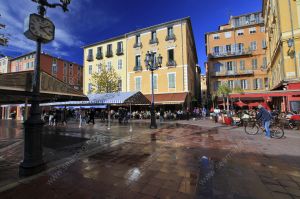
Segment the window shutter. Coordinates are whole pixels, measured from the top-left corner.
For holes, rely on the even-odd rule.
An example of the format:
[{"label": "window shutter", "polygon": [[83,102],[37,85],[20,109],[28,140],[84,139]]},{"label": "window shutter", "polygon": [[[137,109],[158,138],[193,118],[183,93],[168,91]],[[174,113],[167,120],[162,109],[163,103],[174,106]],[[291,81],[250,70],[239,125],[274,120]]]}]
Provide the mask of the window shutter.
[{"label": "window shutter", "polygon": [[253,79],[253,88],[254,90],[257,89],[257,83],[256,79]]},{"label": "window shutter", "polygon": [[236,72],[237,72],[237,62],[235,61],[233,61],[233,71]]},{"label": "window shutter", "polygon": [[262,78],[258,79],[259,83],[259,89],[262,89],[262,85],[263,87],[262,83],[262,79],[260,79]]},{"label": "window shutter", "polygon": [[245,89],[249,89],[250,84],[249,86],[249,80],[247,80],[246,79],[245,84],[246,82]]},{"label": "window shutter", "polygon": [[235,50],[235,44],[232,44],[231,47],[231,53],[234,54]]},{"label": "window shutter", "polygon": [[220,71],[223,72],[224,70],[224,63],[220,63],[219,68],[220,66]]}]

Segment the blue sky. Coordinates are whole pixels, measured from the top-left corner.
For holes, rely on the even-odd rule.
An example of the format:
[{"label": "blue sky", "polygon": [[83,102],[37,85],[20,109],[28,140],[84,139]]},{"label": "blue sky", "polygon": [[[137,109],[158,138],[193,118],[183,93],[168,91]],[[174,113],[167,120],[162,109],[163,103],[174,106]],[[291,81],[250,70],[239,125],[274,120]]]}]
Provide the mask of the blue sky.
[{"label": "blue sky", "polygon": [[[206,58],[205,52],[204,33],[216,30],[219,25],[228,23],[229,15],[237,15],[261,10],[262,0],[160,0],[153,0],[149,1],[139,0],[110,0],[106,1],[98,0],[72,0],[70,7],[70,12],[64,14],[60,8],[52,9],[47,10],[47,16],[52,19],[56,26],[56,37],[55,41],[43,46],[43,50],[48,53],[82,64],[83,60],[83,51],[81,46],[99,41],[131,31],[171,20],[190,16],[192,21],[198,56],[199,64],[202,68]],[[28,14],[36,11],[36,4],[30,0],[0,0],[0,23],[5,23],[7,27],[4,33],[10,34],[10,42],[8,47],[4,47],[0,46],[0,52],[10,56],[16,56],[35,50],[35,43],[26,39],[23,33],[23,25],[24,19]],[[50,2],[58,2],[58,0],[47,0]]]}]

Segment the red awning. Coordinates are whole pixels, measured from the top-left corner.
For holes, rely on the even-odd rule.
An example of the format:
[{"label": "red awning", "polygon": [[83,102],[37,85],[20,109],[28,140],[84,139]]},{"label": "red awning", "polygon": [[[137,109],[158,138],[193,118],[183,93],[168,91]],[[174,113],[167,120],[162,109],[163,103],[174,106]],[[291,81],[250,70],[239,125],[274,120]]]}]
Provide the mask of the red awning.
[{"label": "red awning", "polygon": [[248,106],[249,105],[241,101],[237,101],[239,102],[235,102],[235,106],[236,105],[240,107]]},{"label": "red awning", "polygon": [[[169,94],[155,94],[154,97],[155,104],[181,104],[185,103],[188,93],[171,93]],[[150,94],[144,96],[150,101],[152,101],[152,95]]]}]

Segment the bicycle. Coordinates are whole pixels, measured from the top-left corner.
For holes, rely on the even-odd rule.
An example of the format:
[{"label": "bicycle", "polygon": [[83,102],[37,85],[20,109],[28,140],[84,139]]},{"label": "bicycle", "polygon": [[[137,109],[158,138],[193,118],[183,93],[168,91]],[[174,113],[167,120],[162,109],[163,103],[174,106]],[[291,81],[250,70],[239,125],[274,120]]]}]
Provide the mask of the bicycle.
[{"label": "bicycle", "polygon": [[[262,122],[255,120],[246,123],[244,129],[247,134],[251,135],[255,135],[259,133],[259,132],[263,133],[265,132],[265,128],[263,127]],[[270,134],[271,138],[273,138],[280,139],[284,137],[284,129],[278,125],[276,123],[274,120],[272,120],[270,126]]]}]

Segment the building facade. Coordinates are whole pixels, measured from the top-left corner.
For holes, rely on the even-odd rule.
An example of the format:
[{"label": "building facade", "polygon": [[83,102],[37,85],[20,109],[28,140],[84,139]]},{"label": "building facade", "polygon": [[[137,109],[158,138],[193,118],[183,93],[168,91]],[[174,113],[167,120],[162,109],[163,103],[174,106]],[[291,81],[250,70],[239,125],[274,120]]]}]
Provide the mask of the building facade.
[{"label": "building facade", "polygon": [[207,106],[208,101],[207,100],[207,80],[206,75],[201,75],[200,78],[201,78],[200,82],[201,84],[200,89],[201,87],[201,98],[202,106]]},{"label": "building facade", "polygon": [[[184,18],[176,20],[127,33],[123,36],[110,39],[90,45],[84,47],[84,55],[85,59],[84,64],[85,68],[84,75],[84,94],[88,93],[91,73],[98,72],[96,68],[97,61],[88,61],[90,53],[95,52],[97,48],[102,46],[106,48],[110,45],[117,50],[118,42],[123,42],[124,54],[120,56],[115,56],[111,58],[111,62],[114,62],[116,66],[121,58],[124,66],[118,73],[122,81],[122,91],[140,91],[148,97],[151,93],[151,72],[146,67],[144,62],[147,51],[155,52],[157,57],[160,54],[163,58],[162,67],[154,72],[154,90],[155,94],[160,100],[156,100],[157,103],[184,103],[189,106],[193,98],[198,99],[199,83],[199,77],[197,81],[197,75],[201,73],[197,68],[197,56],[195,43],[190,18]],[[166,99],[171,99],[170,94],[174,97],[177,93],[180,99],[173,99],[171,102]],[[89,71],[90,65],[92,69]]]},{"label": "building facade", "polygon": [[9,68],[10,62],[11,57],[6,56],[1,58],[0,59],[0,73],[5,73],[9,72]]},{"label": "building facade", "polygon": [[209,81],[208,89],[208,97],[216,93],[220,85],[225,83],[234,91],[242,90],[246,92],[261,91],[269,88],[269,81],[267,75],[267,69],[266,46],[264,21],[260,12],[257,12],[238,16],[231,17],[228,24],[219,26],[219,30],[217,31],[206,33],[205,37],[207,60],[206,66],[207,70],[207,77]]},{"label": "building facade", "polygon": [[119,91],[126,92],[127,88],[127,82],[126,53],[126,42],[125,35],[113,38],[90,45],[84,46],[84,75],[83,79],[84,83],[84,88],[83,90],[85,94],[92,93],[92,74],[96,73],[100,73],[105,67],[107,71],[113,67],[119,77],[118,85]]},{"label": "building facade", "polygon": [[[54,57],[50,55],[45,53],[41,53],[40,61],[41,63],[41,70],[72,86],[73,87],[77,90],[82,90],[83,78],[83,70],[82,66],[75,63],[64,60],[60,58]],[[34,70],[35,58],[35,52],[32,52],[12,59],[11,58],[9,68],[9,72],[18,72],[25,71]]]}]

